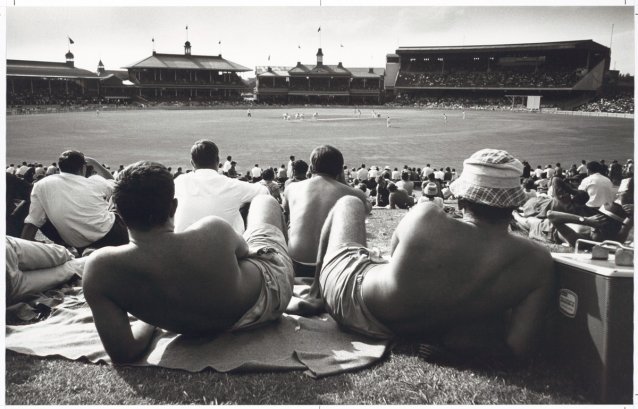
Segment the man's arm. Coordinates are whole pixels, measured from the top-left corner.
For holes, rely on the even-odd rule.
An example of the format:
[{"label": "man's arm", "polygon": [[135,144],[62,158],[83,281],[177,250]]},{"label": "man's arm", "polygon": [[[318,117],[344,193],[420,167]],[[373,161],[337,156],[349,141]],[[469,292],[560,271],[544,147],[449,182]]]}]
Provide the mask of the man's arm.
[{"label": "man's arm", "polygon": [[83,278],[83,288],[85,296],[93,314],[95,325],[105,350],[114,363],[127,363],[132,362],[139,358],[150,345],[155,327],[141,321],[132,328],[126,311],[116,304],[105,292],[105,286],[101,278],[103,272],[99,271],[99,260],[93,257],[87,261]]},{"label": "man's arm", "polygon": [[518,357],[524,357],[529,355],[529,354],[539,342],[543,327],[545,323],[546,313],[551,304],[551,298],[554,288],[554,278],[553,261],[550,255],[547,253],[541,257],[537,268],[539,272],[539,279],[538,286],[527,295],[520,304],[513,309],[511,317],[510,326],[505,339],[506,343],[513,353]]},{"label": "man's arm", "polygon": [[85,160],[87,164],[87,166],[92,166],[94,171],[99,175],[106,179],[113,179],[113,175],[104,167],[98,162],[94,159],[90,157],[85,157]]},{"label": "man's arm", "polygon": [[30,223],[25,223],[21,234],[21,238],[27,240],[31,241],[35,241],[35,237],[37,232],[39,228],[36,226]]}]

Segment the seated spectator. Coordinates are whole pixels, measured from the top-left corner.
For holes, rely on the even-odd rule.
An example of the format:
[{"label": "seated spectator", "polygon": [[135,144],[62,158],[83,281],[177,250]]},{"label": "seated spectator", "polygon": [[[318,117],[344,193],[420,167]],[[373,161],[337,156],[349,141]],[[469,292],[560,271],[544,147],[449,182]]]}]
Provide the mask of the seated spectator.
[{"label": "seated spectator", "polygon": [[[173,219],[178,203],[174,196],[174,180],[163,165],[150,162],[138,162],[126,168],[119,177],[114,193],[114,200],[132,236],[130,245],[100,249],[87,260],[83,281],[84,294],[93,314],[96,327],[105,350],[115,363],[127,363],[137,360],[148,348],[156,327],[181,334],[212,337],[221,332],[249,328],[279,319],[291,297],[293,286],[293,272],[284,237],[281,209],[274,199],[266,195],[254,199],[248,217],[248,229],[242,238],[231,225],[219,217],[205,217],[180,233],[173,232]],[[138,317],[140,321],[131,327],[128,314]]]},{"label": "seated spectator", "polygon": [[587,206],[592,209],[592,214],[595,214],[597,209],[604,204],[613,202],[614,198],[613,187],[611,180],[601,174],[603,167],[598,161],[591,161],[586,164],[588,176],[584,178],[578,188],[587,192],[589,196],[589,201],[587,202]]},{"label": "seated spectator", "polygon": [[399,181],[401,178],[401,172],[395,167],[391,175],[391,180],[395,182]]},{"label": "seated spectator", "polygon": [[227,221],[239,235],[245,231],[244,223],[239,210],[242,205],[249,203],[258,195],[270,193],[265,186],[258,184],[251,184],[220,175],[217,171],[219,160],[219,151],[215,143],[208,140],[199,140],[191,147],[191,162],[195,171],[175,179],[175,196],[178,200],[180,205],[175,215],[175,232],[182,232],[190,225],[207,216],[217,216]]},{"label": "seated spectator", "polygon": [[408,195],[406,191],[397,187],[394,183],[390,182],[388,185],[389,197],[389,205],[390,209],[397,209],[395,208],[404,209],[408,209],[413,206],[414,206],[415,202],[414,197]]},{"label": "seated spectator", "polygon": [[[623,206],[615,202],[613,203],[607,203],[601,206],[598,213],[587,217],[555,211],[547,211],[547,217],[552,223],[558,232],[560,237],[572,247],[574,247],[578,239],[583,239],[601,242],[607,240],[617,241],[623,243],[627,240],[628,235],[633,226],[633,205],[626,205],[627,212]],[[582,231],[575,230],[570,224],[576,224],[590,227],[590,230]]]},{"label": "seated spectator", "polygon": [[279,186],[274,180],[274,172],[272,168],[268,168],[263,171],[262,175],[262,179],[259,183],[265,186],[268,190],[271,196],[275,198],[281,204],[281,198]]},{"label": "seated spectator", "polygon": [[425,185],[423,192],[423,196],[419,199],[418,203],[431,203],[441,208],[444,208],[444,201],[442,197],[440,197],[439,190],[437,186],[434,182],[430,182]]},{"label": "seated spectator", "polygon": [[[313,314],[325,308],[344,329],[378,338],[392,338],[399,335],[429,337],[428,342],[462,352],[507,354],[517,357],[527,357],[542,338],[546,313],[549,309],[554,291],[552,258],[546,249],[526,239],[509,234],[508,227],[512,210],[520,205],[525,197],[520,185],[521,163],[505,152],[487,149],[477,152],[465,161],[462,175],[451,186],[463,212],[463,220],[451,218],[436,206],[416,206],[402,220],[392,236],[392,261],[386,261],[366,246],[365,210],[360,201],[347,197],[340,199],[330,213],[322,232],[316,277],[310,292],[304,299],[294,298],[287,310],[291,313]],[[485,333],[497,321],[501,330]]]},{"label": "seated spectator", "polygon": [[331,209],[338,199],[345,196],[353,196],[359,199],[369,213],[372,207],[363,191],[349,186],[343,182],[343,156],[337,148],[327,145],[315,147],[311,154],[310,159],[313,178],[290,184],[284,191],[283,204],[284,212],[289,223],[289,236],[288,245],[296,276],[314,276],[319,240],[324,221]]},{"label": "seated spectator", "polygon": [[260,181],[262,177],[262,170],[257,163],[255,166],[250,170],[250,174],[252,179],[252,183],[255,183]]},{"label": "seated spectator", "polygon": [[[112,175],[96,161],[75,150],[69,150],[62,153],[58,161],[61,174],[48,176],[35,184],[31,193],[29,211],[22,234],[22,238],[33,241],[39,228],[50,239],[58,244],[75,247],[81,254],[88,247],[95,249],[106,246],[115,246],[128,243],[128,232],[119,215],[110,209],[108,201],[113,191]],[[88,178],[84,176],[89,165],[99,174]]]},{"label": "seated spectator", "polygon": [[389,198],[388,181],[381,175],[376,177],[376,207],[384,207],[389,205]]},{"label": "seated spectator", "polygon": [[292,165],[292,175],[285,183],[285,188],[291,183],[302,181],[307,179],[307,174],[309,167],[305,161],[300,159],[293,161]]},{"label": "seated spectator", "polygon": [[410,180],[410,173],[406,172],[402,172],[400,181],[396,183],[397,187],[404,190],[411,196],[413,195],[414,186],[414,182]]},{"label": "seated spectator", "polygon": [[288,179],[287,174],[287,170],[284,164],[282,164],[278,171],[276,176],[277,180],[277,182],[283,186],[283,185],[286,181]]},{"label": "seated spectator", "polygon": [[616,202],[622,205],[629,204],[634,204],[634,186],[633,177],[628,177],[630,178],[623,179],[620,184],[617,196]]},{"label": "seated spectator", "polygon": [[59,245],[35,242],[7,236],[5,239],[6,251],[6,305],[9,306],[21,301],[28,296],[54,288],[68,281],[75,276],[82,274],[85,258],[77,259],[65,248]]}]

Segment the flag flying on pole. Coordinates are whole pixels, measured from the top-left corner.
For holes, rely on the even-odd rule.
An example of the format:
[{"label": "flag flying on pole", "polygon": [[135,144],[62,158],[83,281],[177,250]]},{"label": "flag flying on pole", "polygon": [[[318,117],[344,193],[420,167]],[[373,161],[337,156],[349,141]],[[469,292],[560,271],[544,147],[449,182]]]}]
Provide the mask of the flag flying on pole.
[{"label": "flag flying on pole", "polygon": [[219,40],[218,42],[219,46],[221,44],[221,40]]},{"label": "flag flying on pole", "polygon": [[298,46],[299,50],[301,47],[299,44]]},{"label": "flag flying on pole", "polygon": [[152,42],[154,42],[154,36],[152,39]]},{"label": "flag flying on pole", "polygon": [[270,61],[270,56],[271,58],[270,54],[268,57],[268,61]]},{"label": "flag flying on pole", "polygon": [[188,30],[188,25],[186,25],[186,30]]},{"label": "flag flying on pole", "polygon": [[70,44],[74,44],[74,42],[71,38],[67,36]]},{"label": "flag flying on pole", "polygon": [[340,44],[340,47],[343,48],[344,47],[343,44]]},{"label": "flag flying on pole", "polygon": [[320,32],[321,31],[321,27],[319,25],[317,32]]}]

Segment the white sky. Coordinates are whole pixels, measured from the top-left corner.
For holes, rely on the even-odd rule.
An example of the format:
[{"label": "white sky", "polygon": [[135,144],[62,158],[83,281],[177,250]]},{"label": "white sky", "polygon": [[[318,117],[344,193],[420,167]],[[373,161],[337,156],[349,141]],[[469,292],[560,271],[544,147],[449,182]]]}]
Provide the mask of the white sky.
[{"label": "white sky", "polygon": [[[350,6],[329,6],[337,0],[323,0],[323,6],[318,8],[319,1],[290,1],[266,1],[270,6],[255,6],[255,2],[243,1],[241,7],[230,7],[227,2],[207,2],[226,6],[204,7],[158,7],[159,2],[143,1],[100,2],[91,0],[74,3],[79,4],[110,6],[88,7],[69,6],[69,2],[16,0],[17,7],[12,6],[13,0],[7,0],[6,19],[6,58],[63,62],[68,48],[67,35],[75,41],[70,50],[74,53],[76,66],[94,71],[100,58],[108,69],[117,69],[145,58],[151,54],[153,36],[157,53],[183,53],[187,25],[193,54],[216,55],[221,51],[224,57],[252,69],[258,65],[267,65],[271,55],[270,65],[292,66],[298,61],[313,63],[320,39],[317,30],[321,25],[321,42],[325,64],[335,64],[341,60],[346,67],[385,67],[385,54],[394,52],[399,46],[463,45],[517,43],[591,39],[606,46],[611,44],[613,23],[612,66],[624,73],[634,74],[634,6],[621,6],[625,1],[562,1],[560,7],[500,7],[484,5],[480,7],[396,6],[397,2],[381,1],[349,1]],[[135,4],[139,7],[113,7],[112,4]],[[435,4],[416,1],[404,1],[399,4]],[[204,1],[189,1],[190,6]],[[461,4],[447,2],[438,4]]]}]

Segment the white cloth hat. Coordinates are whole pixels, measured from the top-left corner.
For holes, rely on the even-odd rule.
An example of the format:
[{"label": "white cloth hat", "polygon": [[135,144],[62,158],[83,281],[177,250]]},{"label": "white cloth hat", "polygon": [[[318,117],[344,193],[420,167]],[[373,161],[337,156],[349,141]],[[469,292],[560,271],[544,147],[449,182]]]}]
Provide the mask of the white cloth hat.
[{"label": "white cloth hat", "polygon": [[522,163],[504,150],[484,149],[475,153],[465,160],[461,176],[450,185],[450,189],[455,196],[460,197],[472,202],[503,208],[518,207],[526,201],[526,196],[520,184],[523,167]]}]

